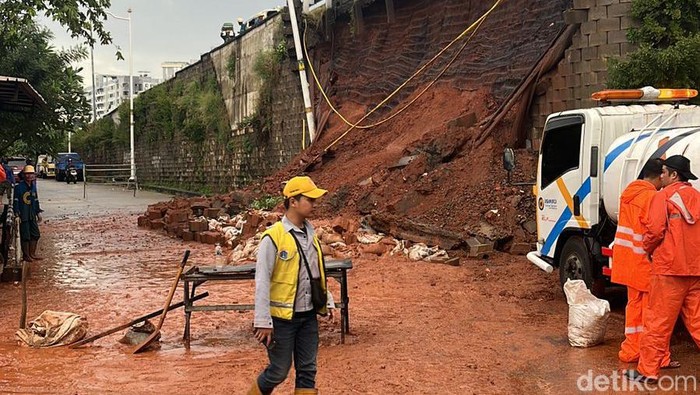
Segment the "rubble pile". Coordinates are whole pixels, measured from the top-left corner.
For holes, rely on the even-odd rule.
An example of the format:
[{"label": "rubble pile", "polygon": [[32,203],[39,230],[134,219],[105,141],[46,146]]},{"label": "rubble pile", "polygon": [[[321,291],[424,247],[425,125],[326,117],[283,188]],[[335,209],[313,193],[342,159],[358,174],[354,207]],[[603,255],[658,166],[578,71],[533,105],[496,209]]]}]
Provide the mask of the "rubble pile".
[{"label": "rubble pile", "polygon": [[[270,226],[281,219],[283,214],[281,210],[269,211],[251,209],[238,211],[238,206],[214,203],[217,199],[196,198],[188,199],[179,199],[150,205],[146,213],[137,219],[140,227],[164,232],[176,238],[208,244],[219,244],[230,249],[226,260],[227,264],[239,264],[255,261],[262,233]],[[346,216],[340,216],[330,221],[324,220],[318,221],[316,232],[325,256],[341,259],[367,255],[382,256],[387,254],[405,256],[412,260],[456,264],[460,263],[458,258],[451,258],[446,251],[436,246],[431,247],[422,243],[413,243],[407,240],[399,240],[376,231],[369,225],[369,216],[359,221]],[[221,206],[216,208],[211,205]]]}]

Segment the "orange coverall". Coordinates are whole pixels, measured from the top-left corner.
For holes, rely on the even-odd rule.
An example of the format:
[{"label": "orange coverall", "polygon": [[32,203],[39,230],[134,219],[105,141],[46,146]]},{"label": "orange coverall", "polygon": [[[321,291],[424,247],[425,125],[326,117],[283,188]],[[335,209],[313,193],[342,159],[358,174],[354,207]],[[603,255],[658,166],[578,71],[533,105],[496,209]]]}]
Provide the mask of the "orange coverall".
[{"label": "orange coverall", "polygon": [[[643,318],[647,309],[650,285],[651,265],[643,248],[643,236],[646,230],[645,224],[650,204],[657,191],[655,186],[648,181],[640,180],[634,180],[621,194],[617,229],[613,246],[611,282],[627,286],[628,299],[625,316],[625,339],[622,343],[618,356],[621,361],[630,363],[638,361],[641,336],[644,330]],[[662,362],[662,366],[667,366],[670,362],[670,352],[667,351]]]},{"label": "orange coverall", "polygon": [[687,328],[696,343],[700,347],[700,224],[696,225],[696,221],[700,218],[700,193],[687,182],[677,182],[668,186],[654,196],[649,209],[647,228],[643,241],[644,250],[652,256],[652,263],[648,309],[644,317],[644,331],[641,338],[640,357],[637,370],[646,377],[658,378],[664,356],[669,347],[671,335],[678,316],[682,313]]}]

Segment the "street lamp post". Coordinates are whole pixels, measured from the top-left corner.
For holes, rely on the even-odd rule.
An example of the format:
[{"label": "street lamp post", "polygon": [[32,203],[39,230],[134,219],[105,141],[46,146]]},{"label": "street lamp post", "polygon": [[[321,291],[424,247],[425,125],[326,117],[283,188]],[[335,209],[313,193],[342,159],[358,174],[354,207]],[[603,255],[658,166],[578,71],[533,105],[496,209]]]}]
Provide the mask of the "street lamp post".
[{"label": "street lamp post", "polygon": [[134,147],[134,126],[133,103],[133,67],[132,44],[132,34],[131,15],[132,11],[129,7],[127,17],[120,17],[115,15],[108,11],[104,12],[116,19],[128,21],[129,41],[129,79],[130,121],[130,168],[131,172],[129,182],[136,182],[135,150]]}]

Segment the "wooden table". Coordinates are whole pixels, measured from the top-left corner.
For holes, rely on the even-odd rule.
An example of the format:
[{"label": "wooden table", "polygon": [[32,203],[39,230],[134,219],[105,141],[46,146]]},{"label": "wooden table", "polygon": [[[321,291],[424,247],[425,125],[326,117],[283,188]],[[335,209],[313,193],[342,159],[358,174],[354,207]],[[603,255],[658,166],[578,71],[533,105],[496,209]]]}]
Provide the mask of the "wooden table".
[{"label": "wooden table", "polygon": [[[208,281],[249,281],[255,279],[255,263],[238,266],[224,266],[220,268],[213,266],[194,266],[182,275],[184,296],[185,325],[183,339],[188,348],[190,341],[190,320],[192,312],[199,311],[226,311],[230,310],[241,311],[255,310],[254,304],[214,305],[201,305],[195,306],[192,299],[198,286]],[[330,260],[325,262],[325,268],[326,278],[330,277],[339,282],[341,291],[340,302],[336,303],[336,307],[340,309],[341,325],[341,344],[345,343],[345,335],[350,332],[349,319],[349,305],[347,271],[353,267],[350,259],[343,260]]]}]

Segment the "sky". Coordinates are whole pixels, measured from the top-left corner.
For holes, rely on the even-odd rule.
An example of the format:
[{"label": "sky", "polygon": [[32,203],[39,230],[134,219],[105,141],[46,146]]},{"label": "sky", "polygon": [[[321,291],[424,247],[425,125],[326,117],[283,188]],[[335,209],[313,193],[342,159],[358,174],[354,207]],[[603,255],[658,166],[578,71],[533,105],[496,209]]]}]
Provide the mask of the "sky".
[{"label": "sky", "polygon": [[[222,24],[226,22],[235,23],[239,16],[247,20],[260,10],[286,5],[286,0],[112,0],[109,11],[120,17],[126,17],[128,8],[132,7],[133,75],[138,75],[140,71],[148,71],[152,77],[162,78],[161,62],[170,61],[183,61],[191,63],[199,60],[201,54],[206,53],[223,42],[219,35]],[[94,50],[95,74],[128,75],[128,60],[129,47],[128,22],[109,17],[105,24],[105,29],[111,32],[113,44],[108,46],[96,46]],[[71,38],[62,26],[42,16],[38,19],[39,23],[49,28],[54,34],[53,44],[57,49],[75,46],[82,42]],[[90,70],[90,57],[75,65],[83,68],[82,74],[86,86],[91,85]],[[118,61],[115,55],[117,50],[116,46],[120,47],[125,60]]]}]

